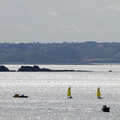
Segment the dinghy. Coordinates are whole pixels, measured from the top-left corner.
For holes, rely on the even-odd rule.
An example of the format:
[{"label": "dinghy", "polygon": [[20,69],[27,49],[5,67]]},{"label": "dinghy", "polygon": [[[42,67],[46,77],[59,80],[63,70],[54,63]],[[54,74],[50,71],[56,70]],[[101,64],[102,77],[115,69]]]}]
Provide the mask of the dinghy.
[{"label": "dinghy", "polygon": [[68,98],[73,98],[71,95],[71,87],[69,87],[67,91],[67,94]]},{"label": "dinghy", "polygon": [[17,98],[28,98],[28,96],[23,95],[25,94],[22,95],[16,94],[12,97]]},{"label": "dinghy", "polygon": [[104,112],[110,112],[110,107],[108,107],[105,105],[103,105],[102,110]]}]

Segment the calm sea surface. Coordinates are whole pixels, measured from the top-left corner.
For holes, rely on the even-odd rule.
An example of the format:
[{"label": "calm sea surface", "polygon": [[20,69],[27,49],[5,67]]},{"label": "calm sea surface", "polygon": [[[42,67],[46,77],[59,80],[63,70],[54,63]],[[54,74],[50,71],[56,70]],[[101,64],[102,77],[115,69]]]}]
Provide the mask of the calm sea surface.
[{"label": "calm sea surface", "polygon": [[[61,69],[87,70],[94,71],[92,72],[0,72],[0,120],[120,120],[120,65],[39,65],[40,68]],[[13,95],[18,93],[28,95],[30,98],[13,98]],[[96,91],[99,86],[101,88],[101,92],[103,99],[96,99]],[[69,86],[71,86],[73,99],[68,99],[66,95]],[[101,106],[106,105],[110,107],[110,112],[106,113],[101,111]],[[5,65],[11,70],[17,70],[21,65]],[[110,69],[113,72],[109,72]]]}]

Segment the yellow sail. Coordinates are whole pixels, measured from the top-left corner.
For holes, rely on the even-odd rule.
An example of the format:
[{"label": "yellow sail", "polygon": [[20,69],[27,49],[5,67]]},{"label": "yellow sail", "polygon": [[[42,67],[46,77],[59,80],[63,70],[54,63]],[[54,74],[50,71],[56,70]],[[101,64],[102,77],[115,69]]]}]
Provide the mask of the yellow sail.
[{"label": "yellow sail", "polygon": [[100,98],[101,98],[101,94],[100,89],[99,87],[97,90],[97,97]]},{"label": "yellow sail", "polygon": [[67,96],[71,96],[71,88],[69,87],[67,92]]}]

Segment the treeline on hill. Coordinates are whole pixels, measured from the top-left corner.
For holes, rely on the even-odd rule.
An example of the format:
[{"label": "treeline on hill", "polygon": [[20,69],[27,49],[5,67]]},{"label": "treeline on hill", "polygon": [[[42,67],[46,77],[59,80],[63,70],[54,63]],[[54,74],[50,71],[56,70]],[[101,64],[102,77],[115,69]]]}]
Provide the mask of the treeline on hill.
[{"label": "treeline on hill", "polygon": [[21,43],[17,44],[11,43],[0,43],[0,63],[29,63],[36,64],[34,63],[45,64],[82,64],[101,63],[120,63],[120,43],[107,43],[109,42],[100,43],[94,42],[90,41],[92,42],[74,43],[66,43],[68,42],[60,43]]}]

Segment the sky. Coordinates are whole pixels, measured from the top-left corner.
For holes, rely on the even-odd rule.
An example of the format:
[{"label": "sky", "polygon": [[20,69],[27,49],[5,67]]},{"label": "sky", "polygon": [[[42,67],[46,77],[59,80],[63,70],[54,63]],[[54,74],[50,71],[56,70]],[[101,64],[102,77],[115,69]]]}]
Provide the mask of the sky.
[{"label": "sky", "polygon": [[94,41],[99,42],[120,42],[120,0],[0,0],[0,43],[6,42],[15,43],[21,43],[21,42],[25,43],[32,42],[49,43],[76,42]]}]

